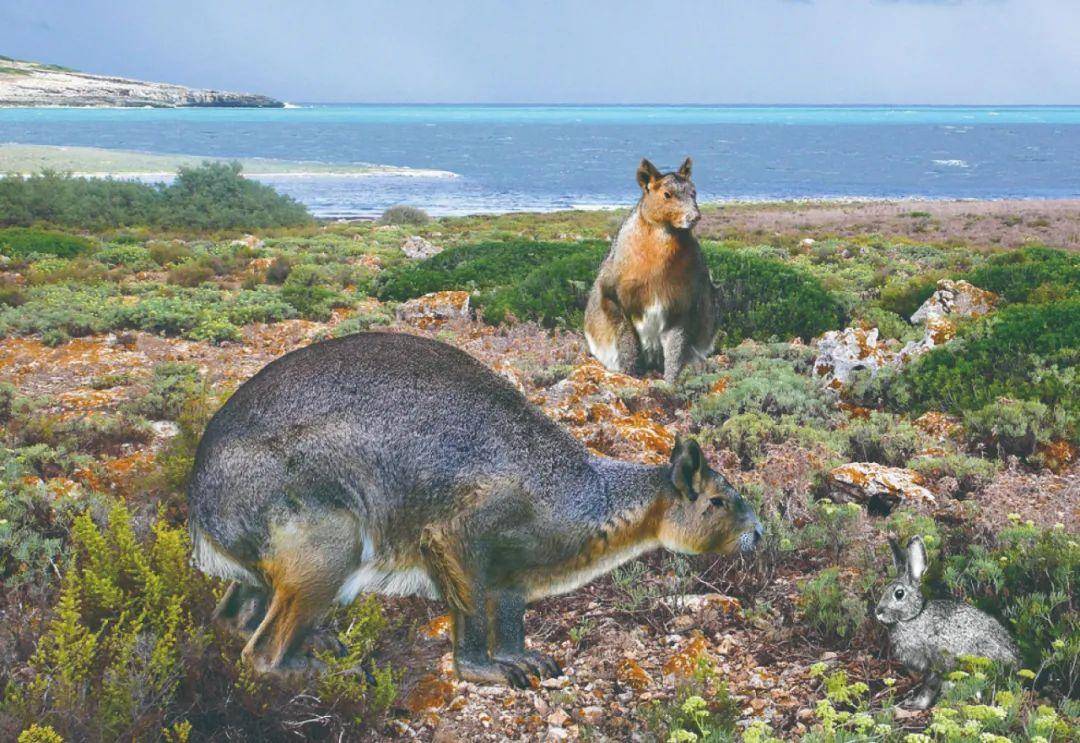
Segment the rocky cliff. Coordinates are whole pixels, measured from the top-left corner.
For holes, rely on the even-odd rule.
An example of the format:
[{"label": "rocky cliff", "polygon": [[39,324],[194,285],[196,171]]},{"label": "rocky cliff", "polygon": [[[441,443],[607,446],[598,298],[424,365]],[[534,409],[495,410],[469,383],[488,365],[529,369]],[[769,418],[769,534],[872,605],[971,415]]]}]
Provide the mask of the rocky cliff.
[{"label": "rocky cliff", "polygon": [[56,66],[15,60],[0,56],[0,107],[66,106],[77,107],[107,106],[136,107],[284,107],[282,102],[260,95],[191,88],[173,84],[149,82],[80,72]]}]

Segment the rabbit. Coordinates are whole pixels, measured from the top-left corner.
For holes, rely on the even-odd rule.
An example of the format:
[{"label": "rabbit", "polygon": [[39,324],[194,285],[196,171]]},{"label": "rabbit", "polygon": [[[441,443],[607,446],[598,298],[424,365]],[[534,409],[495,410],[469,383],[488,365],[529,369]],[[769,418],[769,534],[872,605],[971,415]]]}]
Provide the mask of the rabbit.
[{"label": "rabbit", "polygon": [[940,690],[942,673],[952,670],[960,656],[977,656],[1015,667],[1019,661],[1018,649],[1005,628],[995,619],[975,608],[955,600],[924,600],[920,588],[920,582],[927,566],[926,550],[921,537],[915,536],[909,541],[906,553],[892,537],[889,541],[897,574],[895,580],[888,585],[875,610],[875,618],[888,627],[892,653],[910,671],[924,674],[923,682],[911,703],[912,708],[923,710],[932,706]]}]

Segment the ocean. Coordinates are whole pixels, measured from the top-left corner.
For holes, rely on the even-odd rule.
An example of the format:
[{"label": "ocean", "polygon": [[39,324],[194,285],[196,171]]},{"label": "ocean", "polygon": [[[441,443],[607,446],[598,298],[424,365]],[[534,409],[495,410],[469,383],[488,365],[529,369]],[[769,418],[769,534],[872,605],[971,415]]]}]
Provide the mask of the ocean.
[{"label": "ocean", "polygon": [[1080,197],[1080,107],[602,106],[341,105],[311,104],[281,109],[0,109],[0,142],[98,147],[225,158],[253,157],[343,163],[367,163],[449,171],[456,177],[280,175],[258,177],[305,203],[317,215],[327,217],[369,217],[394,204],[414,204],[436,215],[602,207],[630,204],[638,195],[633,172],[644,155],[663,168],[674,168],[687,155],[694,157],[694,177],[701,201],[829,198],[956,198],[975,199]]}]

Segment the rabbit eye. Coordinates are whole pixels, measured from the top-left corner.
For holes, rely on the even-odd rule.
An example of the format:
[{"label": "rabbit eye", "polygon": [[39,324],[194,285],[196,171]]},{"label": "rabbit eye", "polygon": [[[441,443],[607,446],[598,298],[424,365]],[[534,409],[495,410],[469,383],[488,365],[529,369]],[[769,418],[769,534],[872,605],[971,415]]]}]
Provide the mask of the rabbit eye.
[{"label": "rabbit eye", "polygon": [[897,588],[894,593],[894,597],[898,600],[903,599],[905,592],[903,588]]},{"label": "rabbit eye", "polygon": [[664,198],[666,199],[670,199],[672,195],[671,192],[664,192]]},{"label": "rabbit eye", "polygon": [[719,507],[725,507],[726,503],[724,499],[720,497],[715,497],[710,499],[710,503],[714,506]]}]

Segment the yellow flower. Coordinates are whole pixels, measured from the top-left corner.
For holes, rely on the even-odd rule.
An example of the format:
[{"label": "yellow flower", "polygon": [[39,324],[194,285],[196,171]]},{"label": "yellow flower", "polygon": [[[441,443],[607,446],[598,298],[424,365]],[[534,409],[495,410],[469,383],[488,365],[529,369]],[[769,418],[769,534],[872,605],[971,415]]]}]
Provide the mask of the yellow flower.
[{"label": "yellow flower", "polygon": [[1032,670],[1024,668],[1017,671],[1017,675],[1023,678],[1030,680],[1035,680],[1036,674]]}]

